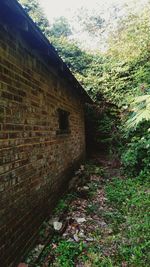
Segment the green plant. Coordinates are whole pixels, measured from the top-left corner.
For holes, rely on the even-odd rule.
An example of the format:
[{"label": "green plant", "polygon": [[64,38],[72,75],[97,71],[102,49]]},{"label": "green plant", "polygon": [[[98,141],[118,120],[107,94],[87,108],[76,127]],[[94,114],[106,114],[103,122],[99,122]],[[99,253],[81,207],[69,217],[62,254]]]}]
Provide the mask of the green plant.
[{"label": "green plant", "polygon": [[130,114],[129,119],[127,121],[127,127],[130,128],[136,128],[138,124],[145,120],[149,121],[150,119],[150,95],[143,95],[141,96],[135,97],[130,106],[131,112],[130,111],[131,115]]},{"label": "green plant", "polygon": [[105,257],[102,252],[101,247],[97,245],[92,245],[88,248],[86,254],[87,252],[86,257],[82,257],[83,261],[85,264],[85,266],[96,267],[112,267],[114,266],[112,261],[109,257]]},{"label": "green plant", "polygon": [[68,207],[68,203],[72,201],[76,196],[76,195],[75,191],[74,193],[70,193],[66,195],[61,199],[59,201],[54,211],[55,214],[59,214],[61,212],[65,212],[63,211],[68,210],[72,207]]},{"label": "green plant", "polygon": [[60,212],[64,211],[68,206],[66,200],[67,199],[60,199],[55,209],[55,213],[58,214]]},{"label": "green plant", "polygon": [[[111,206],[117,210],[117,213],[120,213],[124,220],[118,221],[118,216],[113,215],[112,227],[114,227],[117,223],[118,227],[118,238],[116,232],[117,252],[115,258],[115,263],[120,263],[124,261],[128,263],[128,266],[140,267],[141,266],[149,266],[149,256],[147,252],[149,244],[149,217],[147,213],[147,210],[150,204],[150,198],[147,189],[149,184],[148,181],[142,182],[141,179],[132,179],[120,180],[116,177],[111,183],[106,186],[106,190],[107,194],[108,202]],[[116,224],[113,223],[116,221]]]},{"label": "green plant", "polygon": [[126,172],[128,175],[135,176],[143,175],[144,178],[144,172],[146,177],[150,176],[150,126],[150,122],[141,122],[143,123],[139,124],[137,128],[129,131],[128,132],[127,137],[126,135],[127,145],[126,143],[122,152],[122,162]]},{"label": "green plant", "polygon": [[78,243],[66,241],[67,240],[63,240],[59,242],[55,252],[56,252],[56,266],[61,267],[74,267],[75,261],[78,256],[79,258],[79,256],[85,248],[85,244],[82,242]]},{"label": "green plant", "polygon": [[87,214],[97,214],[99,207],[99,205],[94,203],[92,203],[88,205],[86,209]]},{"label": "green plant", "polygon": [[[94,164],[90,162],[89,163],[85,165],[85,173],[88,175],[97,175],[101,176],[105,173],[104,172],[103,168]],[[96,184],[96,181],[95,182]]]}]

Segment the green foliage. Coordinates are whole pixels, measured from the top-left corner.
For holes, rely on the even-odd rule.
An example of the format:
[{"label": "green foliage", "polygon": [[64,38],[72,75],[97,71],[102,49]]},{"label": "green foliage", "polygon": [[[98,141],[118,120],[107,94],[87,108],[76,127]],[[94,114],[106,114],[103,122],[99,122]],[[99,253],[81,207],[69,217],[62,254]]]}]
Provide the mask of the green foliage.
[{"label": "green foliage", "polygon": [[92,246],[88,249],[87,253],[87,257],[84,257],[83,260],[85,262],[85,266],[96,267],[114,267],[112,260],[108,256],[104,256],[101,252],[98,246]]},{"label": "green foliage", "polygon": [[67,204],[66,199],[60,199],[60,200],[57,205],[55,209],[55,213],[58,214],[63,211],[67,208]]},{"label": "green foliage", "polygon": [[56,48],[59,54],[76,77],[82,85],[94,100],[97,100],[98,96],[100,92],[99,88],[100,82],[100,77],[102,76],[104,59],[100,54],[96,54],[92,55],[92,54],[81,49],[77,43],[73,41],[68,40],[66,37],[62,36],[58,38],[54,37],[56,36],[52,36],[51,35],[50,40],[52,43]]},{"label": "green foliage", "polygon": [[130,14],[123,19],[121,19],[116,29],[110,37],[110,44],[109,48],[103,69],[103,74],[100,80],[100,90],[105,96],[108,99],[112,102],[117,104],[122,110],[122,122],[120,134],[122,135],[122,147],[121,149],[123,166],[127,174],[131,176],[139,176],[144,179],[150,176],[150,155],[149,142],[150,138],[148,130],[150,128],[149,124],[150,120],[150,97],[149,93],[150,83],[150,78],[149,74],[150,70],[150,63],[149,59],[150,57],[149,42],[150,38],[149,25],[150,25],[149,10],[150,7],[148,3],[146,7],[135,14],[134,10],[130,10]]},{"label": "green foliage", "polygon": [[86,245],[82,242],[78,243],[66,241],[67,240],[63,240],[59,242],[55,252],[56,252],[56,258],[57,258],[56,262],[56,266],[61,267],[74,267],[74,264],[76,259],[82,252]]},{"label": "green foliage", "polygon": [[[119,124],[120,126],[120,121],[118,107],[108,102],[106,102],[106,100],[102,98],[101,101],[97,102],[97,105],[88,105],[86,108],[86,128],[89,135],[87,135],[87,140],[90,150],[90,145],[92,149],[99,149],[105,153],[111,150],[115,147],[119,145],[120,139],[120,134],[118,130]],[[92,131],[89,130],[91,127]]]},{"label": "green foliage", "polygon": [[135,97],[135,99],[133,101],[130,106],[131,110],[131,114],[127,122],[127,127],[132,128],[132,127],[136,127],[139,123],[145,120],[148,121],[150,120],[150,95],[141,95],[143,96]]},{"label": "green foliage", "polygon": [[116,59],[120,61],[125,61],[129,62],[139,58],[140,57],[148,50],[150,38],[149,28],[150,24],[149,12],[150,10],[150,4],[147,4],[146,7],[142,8],[137,14],[134,10],[130,10],[129,14],[123,18],[119,22],[116,31],[113,31],[110,37],[109,54]]},{"label": "green foliage", "polygon": [[[134,97],[139,96],[143,93],[147,94],[148,93],[148,89],[150,86],[149,72],[150,70],[150,63],[146,61],[148,60],[149,54],[148,54],[137,59],[132,62],[122,61],[115,62],[113,58],[109,58],[105,59],[105,62],[103,68],[103,74],[99,80],[99,92],[103,93],[106,98],[107,99],[121,107],[121,106],[125,106],[129,104],[133,98]],[[144,88],[144,92],[143,91],[143,86]]]},{"label": "green foliage", "polygon": [[[103,66],[103,73],[99,81],[100,88],[99,90],[104,94],[106,98],[120,106],[130,103],[131,98],[141,95],[143,93],[143,86],[148,89],[150,86],[150,78],[149,74],[150,70],[150,60],[149,62],[150,54],[149,46],[150,38],[150,34],[149,30],[150,22],[149,12],[150,8],[150,4],[146,4],[148,5],[143,8],[141,8],[137,14],[134,10],[130,10],[124,18],[120,18],[119,22],[116,28],[112,28],[112,32],[109,36],[109,48],[106,52],[104,56],[105,58],[105,62]],[[145,89],[144,93],[146,93]]]},{"label": "green foliage", "polygon": [[56,213],[54,214],[59,214],[66,211],[68,208],[68,203],[73,200],[76,196],[76,194],[74,193],[69,193],[71,194],[67,194],[67,196],[65,196],[58,201],[60,202],[58,202],[56,207],[54,211]]},{"label": "green foliage", "polygon": [[103,28],[105,21],[102,15],[98,13],[93,10],[92,13],[87,9],[83,7],[82,8],[78,10],[78,12],[77,16],[78,22],[82,30],[86,32],[93,37],[96,35],[98,36]]},{"label": "green foliage", "polygon": [[94,204],[96,203],[92,204],[94,203],[90,204],[89,204],[86,209],[87,214],[93,214],[91,215],[96,214],[97,214],[99,208],[99,204]]},{"label": "green foliage", "polygon": [[125,170],[128,175],[133,176],[139,176],[144,179],[145,178],[149,178],[150,176],[150,96],[148,95],[141,95],[143,96],[136,97],[132,103],[129,107],[131,110],[128,115],[128,119],[125,125],[127,127],[123,129],[124,135],[124,145],[122,153],[122,162]]},{"label": "green foliage", "polygon": [[[143,183],[140,179],[132,179],[120,180],[116,177],[112,182],[107,185],[106,188],[108,203],[112,206],[117,210],[117,214],[110,218],[110,221],[112,221],[112,225],[116,228],[117,224],[117,231],[115,237],[116,242],[117,246],[117,256],[115,262],[119,263],[126,262],[130,266],[134,266],[138,267],[143,266],[149,266],[149,256],[147,252],[149,245],[149,217],[147,211],[150,204],[150,200],[147,188],[149,184],[147,180]],[[123,221],[118,222],[118,211],[123,218]]]},{"label": "green foliage", "polygon": [[63,17],[56,18],[50,29],[50,35],[56,38],[65,37],[67,37],[71,35],[72,33],[71,28],[66,18],[62,16]]},{"label": "green foliage", "polygon": [[69,41],[68,40],[68,39],[62,36],[61,38],[55,38],[55,36],[50,38],[54,46],[56,47],[59,54],[68,66],[73,72],[75,75],[78,74],[83,75],[85,72],[88,64],[90,64],[92,60],[92,56],[91,56],[87,53],[86,52],[81,50],[77,44],[77,43]]},{"label": "green foliage", "polygon": [[139,124],[136,130],[130,130],[126,136],[127,144],[126,144],[122,154],[122,162],[127,174],[133,176],[142,176],[146,178],[150,178],[150,121],[146,122],[148,123],[143,122]]}]

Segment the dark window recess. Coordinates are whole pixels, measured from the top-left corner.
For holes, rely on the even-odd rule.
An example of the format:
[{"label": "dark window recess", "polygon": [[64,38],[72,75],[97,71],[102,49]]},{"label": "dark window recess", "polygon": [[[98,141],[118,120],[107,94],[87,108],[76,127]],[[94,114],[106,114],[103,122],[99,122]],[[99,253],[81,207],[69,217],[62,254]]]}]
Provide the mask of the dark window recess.
[{"label": "dark window recess", "polygon": [[69,124],[69,117],[70,113],[64,110],[60,109],[58,109],[58,116],[59,128],[57,132],[57,134],[61,134],[70,133]]}]

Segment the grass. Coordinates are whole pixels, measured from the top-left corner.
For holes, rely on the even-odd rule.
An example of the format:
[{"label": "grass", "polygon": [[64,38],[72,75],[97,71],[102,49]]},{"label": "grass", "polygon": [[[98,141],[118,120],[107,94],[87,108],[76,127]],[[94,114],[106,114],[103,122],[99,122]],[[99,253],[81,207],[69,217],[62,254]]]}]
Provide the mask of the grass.
[{"label": "grass", "polygon": [[61,240],[58,244],[58,246],[56,250],[55,251],[56,261],[54,266],[68,267],[72,267],[76,266],[74,265],[76,258],[78,258],[83,252],[86,247],[86,245],[82,242],[78,243],[65,241],[66,240]]},{"label": "grass", "polygon": [[114,230],[116,234],[117,250],[117,254],[114,260],[118,267],[121,262],[126,262],[128,266],[142,267],[143,266],[149,266],[150,259],[148,253],[148,249],[150,245],[150,237],[149,232],[150,222],[148,214],[148,210],[150,205],[150,198],[148,193],[148,189],[149,185],[148,181],[143,182],[138,179],[132,179],[120,180],[116,177],[110,184],[106,185],[106,192],[108,200],[108,204],[113,207],[113,211],[109,216],[107,213],[107,218],[109,218],[109,222]]},{"label": "grass", "polygon": [[[96,244],[91,244],[86,253],[86,258],[84,258],[85,266],[96,267],[118,267],[122,266],[129,267],[149,267],[150,259],[149,249],[150,247],[150,218],[148,212],[150,206],[149,187],[149,181],[142,181],[139,179],[129,179],[121,180],[118,178],[114,178],[112,181],[106,182],[105,189],[107,201],[108,209],[103,212],[103,216],[108,225],[112,230],[112,234],[108,236],[102,233],[102,236],[98,236]],[[115,248],[113,253],[109,252],[107,257],[104,252],[114,247]],[[94,212],[96,207],[90,206],[90,210],[88,206],[88,211]]]},{"label": "grass", "polygon": [[72,201],[72,200],[76,198],[76,194],[74,193],[70,193],[69,195],[68,193],[66,197],[66,195],[61,199],[59,201],[54,211],[55,215],[60,214],[60,212],[62,212],[69,209],[68,203]]},{"label": "grass", "polygon": [[[138,178],[132,179],[121,179],[116,177],[111,180],[106,180],[105,185],[103,180],[88,181],[87,185],[89,188],[87,205],[85,207],[86,214],[91,216],[98,215],[101,220],[106,223],[106,227],[95,227],[90,234],[94,241],[87,244],[83,239],[78,242],[74,242],[67,240],[61,236],[57,235],[53,237],[50,244],[46,247],[39,263],[36,267],[41,266],[45,258],[48,254],[52,259],[47,266],[66,267],[74,267],[78,263],[84,263],[83,266],[90,267],[149,267],[150,258],[148,253],[150,245],[150,237],[149,233],[150,221],[148,214],[148,210],[150,206],[149,187],[148,179],[144,181]],[[73,194],[69,194],[60,200],[55,210],[55,215],[59,214],[67,210],[71,211],[76,207],[72,205],[72,201],[79,197],[75,192]],[[104,188],[106,202],[104,206],[105,208],[99,211],[99,202],[96,202],[96,193],[99,188]],[[94,166],[86,166],[87,175],[94,175],[98,173],[99,175],[103,173],[102,169]]]}]

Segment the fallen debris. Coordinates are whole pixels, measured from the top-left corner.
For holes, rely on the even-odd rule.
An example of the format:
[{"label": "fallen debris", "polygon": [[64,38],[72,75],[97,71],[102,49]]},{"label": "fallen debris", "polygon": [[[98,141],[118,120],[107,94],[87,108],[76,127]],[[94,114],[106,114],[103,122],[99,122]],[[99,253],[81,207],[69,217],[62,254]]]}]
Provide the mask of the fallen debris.
[{"label": "fallen debris", "polygon": [[87,221],[86,220],[85,218],[75,218],[78,224],[79,222],[79,224]]},{"label": "fallen debris", "polygon": [[53,224],[53,226],[56,231],[60,231],[63,225],[62,222],[54,221]]}]

